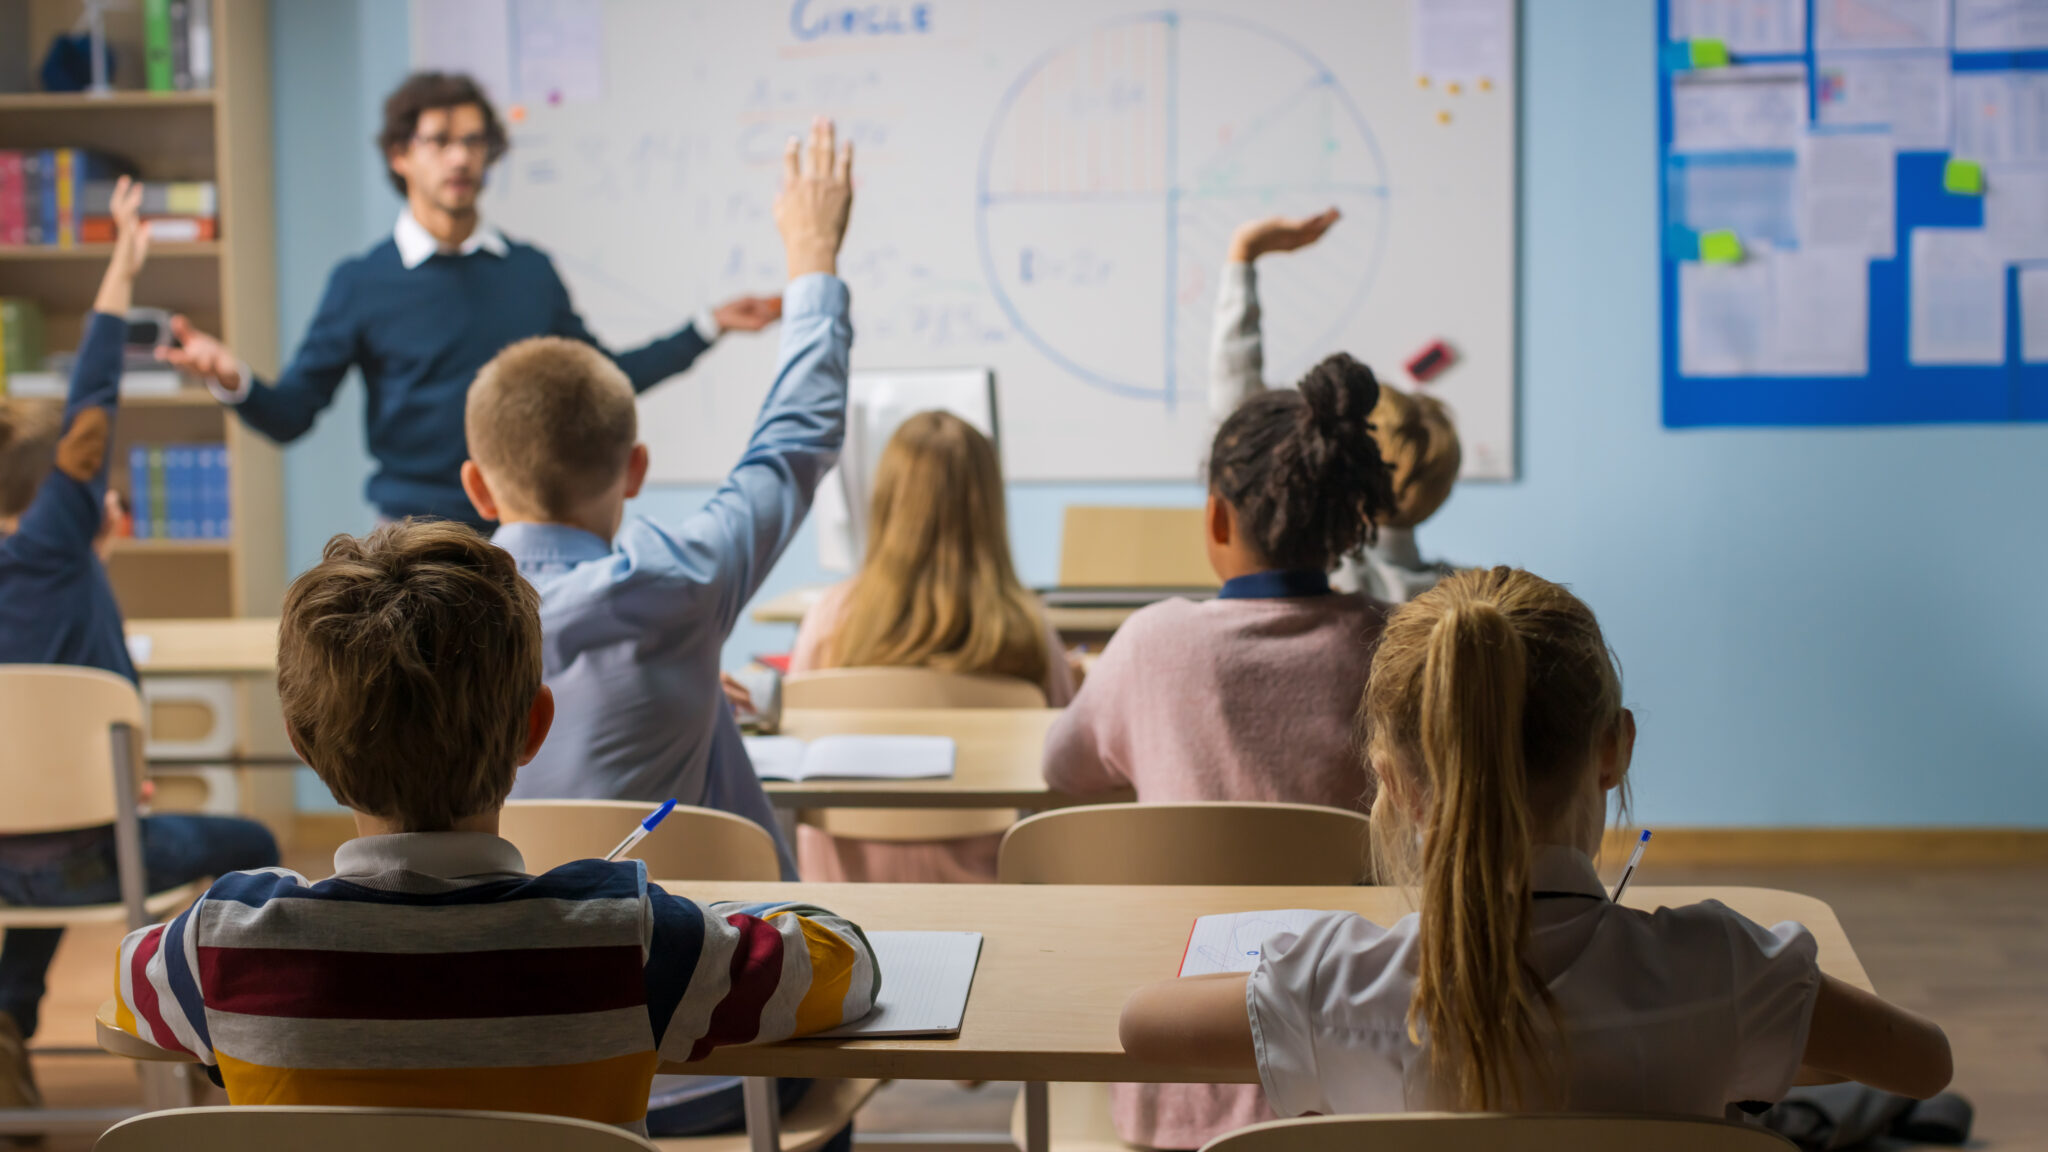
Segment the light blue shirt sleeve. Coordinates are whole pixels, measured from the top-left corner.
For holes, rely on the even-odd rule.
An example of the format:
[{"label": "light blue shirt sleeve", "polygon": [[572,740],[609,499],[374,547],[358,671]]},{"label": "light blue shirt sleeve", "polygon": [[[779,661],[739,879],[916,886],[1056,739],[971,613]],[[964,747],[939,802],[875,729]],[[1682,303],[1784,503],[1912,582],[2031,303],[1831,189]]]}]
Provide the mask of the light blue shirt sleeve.
[{"label": "light blue shirt sleeve", "polygon": [[624,524],[615,542],[631,573],[665,601],[654,614],[713,626],[720,637],[730,634],[744,605],[753,597],[808,513],[819,480],[836,462],[844,437],[849,356],[852,339],[849,292],[843,281],[826,274],[810,274],[790,283],[785,289],[778,370],[743,455],[716,494],[698,511],[672,528],[638,516]]}]

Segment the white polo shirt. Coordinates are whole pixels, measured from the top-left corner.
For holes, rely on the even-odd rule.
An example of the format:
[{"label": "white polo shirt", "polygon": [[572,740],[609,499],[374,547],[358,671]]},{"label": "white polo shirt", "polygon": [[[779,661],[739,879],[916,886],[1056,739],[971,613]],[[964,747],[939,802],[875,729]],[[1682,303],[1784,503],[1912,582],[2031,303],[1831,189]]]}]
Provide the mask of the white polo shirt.
[{"label": "white polo shirt", "polygon": [[[1565,1031],[1565,1052],[1558,1080],[1567,1110],[1723,1116],[1736,1101],[1778,1101],[1790,1087],[1803,1055],[1820,977],[1814,939],[1803,926],[1788,921],[1768,930],[1714,901],[1651,913],[1612,905],[1588,857],[1572,849],[1544,845],[1533,860],[1534,915],[1531,963],[1555,999]],[[1263,1086],[1278,1115],[1402,1112],[1443,1107],[1431,1087],[1426,1046],[1409,1041],[1407,1019],[1420,952],[1416,914],[1383,928],[1352,913],[1329,913],[1297,937],[1270,944],[1248,983],[1247,1001]]]}]

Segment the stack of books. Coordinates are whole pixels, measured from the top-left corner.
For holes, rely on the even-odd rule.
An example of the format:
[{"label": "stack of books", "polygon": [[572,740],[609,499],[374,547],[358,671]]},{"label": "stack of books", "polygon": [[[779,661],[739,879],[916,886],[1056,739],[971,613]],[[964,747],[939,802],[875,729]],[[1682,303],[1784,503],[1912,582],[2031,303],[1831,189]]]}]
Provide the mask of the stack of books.
[{"label": "stack of books", "polygon": [[136,537],[163,539],[227,539],[231,534],[230,465],[225,443],[187,443],[179,444],[135,444],[130,451],[130,494]]},{"label": "stack of books", "polygon": [[[218,239],[218,197],[216,185],[211,181],[142,182],[141,215],[151,223],[151,237],[154,242],[189,242]],[[115,240],[115,225],[110,212],[115,180],[93,180],[79,189],[79,240],[88,243],[107,243]]]},{"label": "stack of books", "polygon": [[148,90],[155,92],[203,90],[213,87],[214,69],[212,0],[143,0],[145,80]]},{"label": "stack of books", "polygon": [[119,158],[83,147],[0,151],[0,245],[18,245],[71,247],[81,242],[80,225],[86,215],[84,191],[98,180],[110,183],[119,175],[133,175],[133,167]]}]

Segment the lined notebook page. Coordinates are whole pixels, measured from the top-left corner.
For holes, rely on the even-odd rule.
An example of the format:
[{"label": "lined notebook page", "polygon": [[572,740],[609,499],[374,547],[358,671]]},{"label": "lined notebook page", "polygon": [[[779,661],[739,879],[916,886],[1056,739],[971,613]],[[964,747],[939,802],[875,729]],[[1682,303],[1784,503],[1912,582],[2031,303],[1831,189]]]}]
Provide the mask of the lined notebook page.
[{"label": "lined notebook page", "polygon": [[828,1037],[876,1037],[950,1034],[959,1032],[984,937],[978,932],[884,931],[867,933],[883,978],[876,1009],[859,1022],[817,1035]]},{"label": "lined notebook page", "polygon": [[1277,936],[1299,934],[1312,921],[1325,913],[1316,910],[1288,909],[1211,915],[1198,918],[1194,923],[1179,972],[1181,977],[1227,972],[1253,972],[1266,942]]},{"label": "lined notebook page", "polygon": [[943,736],[833,735],[807,741],[791,736],[743,736],[743,742],[759,779],[798,782],[816,779],[916,780],[950,778],[954,772],[956,745],[952,738]]}]

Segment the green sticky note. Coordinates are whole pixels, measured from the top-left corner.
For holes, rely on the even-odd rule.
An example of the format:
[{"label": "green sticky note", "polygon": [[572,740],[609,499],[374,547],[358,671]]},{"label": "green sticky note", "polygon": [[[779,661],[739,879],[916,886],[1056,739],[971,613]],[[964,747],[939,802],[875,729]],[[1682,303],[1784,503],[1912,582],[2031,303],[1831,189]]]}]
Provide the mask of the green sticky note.
[{"label": "green sticky note", "polygon": [[1725,67],[1730,65],[1730,56],[1724,41],[1717,39],[1694,39],[1689,42],[1691,66],[1695,69]]},{"label": "green sticky note", "polygon": [[1951,194],[1977,196],[1983,195],[1985,186],[1984,173],[1980,162],[1950,157],[1946,164],[1944,172],[1944,189]]},{"label": "green sticky note", "polygon": [[1727,264],[1740,262],[1744,255],[1744,249],[1738,234],[1732,230],[1720,230],[1702,233],[1699,238],[1700,256],[1703,262],[1711,264]]}]

